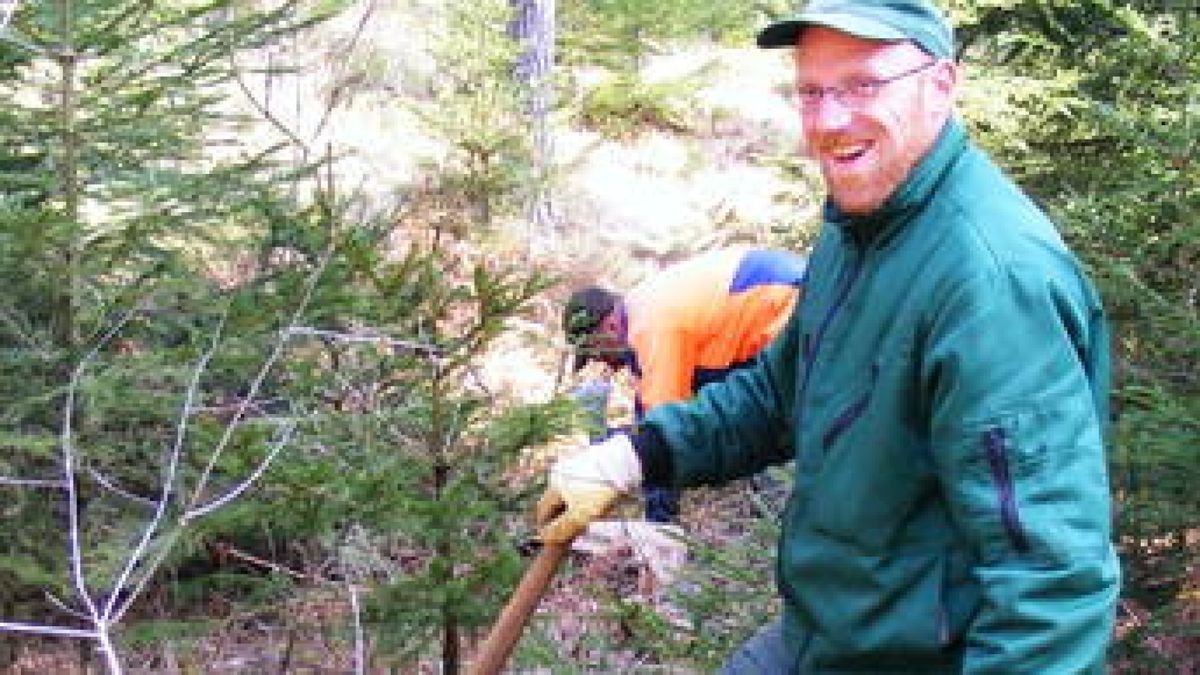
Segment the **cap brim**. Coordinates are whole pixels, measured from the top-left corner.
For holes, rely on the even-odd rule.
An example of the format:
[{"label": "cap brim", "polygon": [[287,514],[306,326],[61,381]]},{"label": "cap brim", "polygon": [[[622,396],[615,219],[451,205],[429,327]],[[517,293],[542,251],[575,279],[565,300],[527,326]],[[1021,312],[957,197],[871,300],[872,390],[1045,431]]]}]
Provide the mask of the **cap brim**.
[{"label": "cap brim", "polygon": [[821,26],[866,39],[886,41],[895,41],[911,39],[906,34],[886,24],[871,19],[853,15],[821,12],[823,13],[802,13],[792,18],[771,24],[758,33],[756,42],[758,47],[765,48],[792,47],[796,45],[800,32],[805,28],[812,26]]}]

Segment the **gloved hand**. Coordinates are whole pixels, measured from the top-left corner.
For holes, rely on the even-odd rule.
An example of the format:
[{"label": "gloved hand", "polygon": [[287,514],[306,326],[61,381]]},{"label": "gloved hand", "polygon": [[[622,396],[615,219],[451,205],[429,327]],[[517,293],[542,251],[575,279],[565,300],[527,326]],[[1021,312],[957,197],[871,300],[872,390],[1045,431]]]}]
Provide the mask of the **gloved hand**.
[{"label": "gloved hand", "polygon": [[547,489],[537,505],[535,514],[541,540],[546,543],[567,543],[583,532],[591,521],[603,516],[622,495],[631,491],[641,484],[642,473],[639,460],[627,435],[617,434],[601,442],[588,446],[557,461],[551,469]]}]

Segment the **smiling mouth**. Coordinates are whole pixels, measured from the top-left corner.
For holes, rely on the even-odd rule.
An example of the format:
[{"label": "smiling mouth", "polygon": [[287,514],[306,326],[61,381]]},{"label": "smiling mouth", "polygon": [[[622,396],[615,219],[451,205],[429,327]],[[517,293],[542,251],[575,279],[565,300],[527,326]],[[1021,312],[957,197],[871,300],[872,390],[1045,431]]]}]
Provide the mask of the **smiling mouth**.
[{"label": "smiling mouth", "polygon": [[869,149],[869,144],[865,142],[861,143],[849,144],[840,144],[826,148],[825,155],[838,164],[845,164],[852,163],[863,157]]}]

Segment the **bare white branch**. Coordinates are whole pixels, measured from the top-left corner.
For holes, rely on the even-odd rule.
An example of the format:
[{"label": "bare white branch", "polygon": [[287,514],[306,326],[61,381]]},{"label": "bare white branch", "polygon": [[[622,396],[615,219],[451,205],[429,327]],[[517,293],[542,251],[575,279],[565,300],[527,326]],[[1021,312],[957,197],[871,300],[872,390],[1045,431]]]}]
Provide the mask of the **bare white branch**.
[{"label": "bare white branch", "polygon": [[281,450],[288,444],[295,429],[295,424],[288,424],[281,430],[276,440],[272,442],[265,457],[248,477],[224,495],[206,504],[190,509],[183,514],[182,521],[186,523],[204,516],[234,500],[254,483],[267,469]]},{"label": "bare white branch", "polygon": [[124,672],[118,657],[116,649],[112,643],[110,631],[110,624],[106,621],[100,621],[97,626],[97,631],[98,651],[103,655],[108,667],[108,671],[109,675],[120,675]]},{"label": "bare white branch", "polygon": [[156,506],[155,502],[148,498],[133,494],[119,487],[111,480],[94,468],[89,466],[87,470],[88,475],[105,489],[127,500],[152,508]]},{"label": "bare white branch", "polygon": [[365,643],[361,620],[361,614],[357,587],[352,583],[347,583],[354,625],[354,632],[355,646],[354,657],[355,671],[356,675],[365,675],[366,670],[365,647]]},{"label": "bare white branch", "polygon": [[98,635],[96,631],[90,630],[10,622],[0,622],[0,631],[35,634],[58,637],[65,637],[91,639],[97,639]]},{"label": "bare white branch", "polygon": [[[212,336],[208,350],[201,355],[193,369],[184,400],[183,409],[179,417],[169,459],[162,478],[162,489],[153,515],[142,531],[142,535],[128,556],[124,566],[114,582],[103,613],[105,620],[111,620],[117,607],[121,589],[125,588],[166,515],[186,437],[187,424],[199,390],[201,378],[219,345],[228,316],[228,308],[221,316]],[[130,597],[125,604],[132,602]]]},{"label": "bare white branch", "polygon": [[54,594],[48,591],[44,591],[47,600],[61,611],[73,617],[87,621],[91,619],[87,615],[69,606]]},{"label": "bare white branch", "polygon": [[[93,630],[18,622],[0,621],[0,631],[97,640],[105,654],[110,673],[121,673],[121,667],[107,634],[109,626],[98,614],[96,604],[87,585],[83,562],[78,491],[76,472],[77,458],[74,435],[74,417],[75,403],[84,373],[100,352],[142,308],[137,307],[127,312],[103,334],[77,364],[71,375],[63,406],[63,423],[60,435],[61,467],[62,479],[58,481],[6,478],[4,484],[22,487],[48,487],[65,490],[67,496],[68,516],[68,553],[71,579],[76,592],[87,611],[81,612],[70,607],[60,599],[47,592],[48,600],[60,609],[73,616],[92,623]],[[6,23],[16,2],[0,8],[9,12],[4,18]]]},{"label": "bare white branch", "polygon": [[83,566],[78,489],[76,478],[76,455],[74,443],[74,418],[75,402],[83,375],[102,348],[114,338],[141,308],[132,309],[115,322],[113,326],[98,339],[77,365],[72,373],[64,404],[61,445],[63,481],[67,492],[69,552],[72,581],[96,628],[97,638],[106,629],[88,587]]},{"label": "bare white branch", "polygon": [[161,542],[157,548],[153,559],[139,567],[140,575],[136,583],[128,592],[124,601],[115,610],[109,621],[114,625],[120,622],[126,612],[139,597],[153,577],[154,573],[161,565],[169,553],[174,540],[180,533],[179,529],[166,534],[167,541]]},{"label": "bare white branch", "polygon": [[418,354],[439,355],[447,352],[444,348],[425,342],[410,340],[402,340],[380,335],[340,332],[308,327],[294,326],[286,330],[287,336],[309,336],[347,343],[366,343],[383,345],[398,350],[410,351]]},{"label": "bare white branch", "polygon": [[0,476],[0,486],[8,487],[27,488],[43,488],[62,489],[66,487],[64,481],[60,479],[23,479],[4,476]]},{"label": "bare white branch", "polygon": [[[170,487],[175,481],[188,423],[193,416],[198,383],[220,341],[219,330],[214,335],[210,348],[197,363],[178,419],[176,437],[171,450],[171,459],[164,473],[164,487],[153,522],[146,528],[140,544],[129,557],[105,609],[104,620],[114,623],[118,622],[141,594],[170,549],[170,542],[161,542],[153,560],[146,563],[143,559],[169,499]],[[248,478],[222,497],[202,506],[196,506],[205,491],[218,460],[230,441],[235,430],[242,424],[266,377],[282,355],[287,343],[286,330],[281,333],[268,357],[260,367],[245,396],[239,404],[210,455],[205,468],[196,483],[174,531],[166,536],[177,537],[190,522],[222,506],[238,496],[259,478],[290,439],[296,424],[294,420],[285,421],[263,459]],[[319,278],[329,262],[332,251],[328,251],[309,278],[305,292],[292,317],[292,325],[307,308]],[[121,600],[119,591],[129,584],[136,570],[141,575]],[[224,327],[226,315],[222,319],[220,328]]]},{"label": "bare white branch", "polygon": [[282,330],[271,352],[260,367],[245,395],[210,455],[207,463],[192,491],[185,512],[195,510],[203,498],[211,475],[237,429],[246,415],[267,376],[282,356],[287,345],[289,333],[309,306],[318,281],[331,259],[333,252],[332,248],[325,252],[320,262],[309,276],[303,296],[293,313],[287,327]]}]

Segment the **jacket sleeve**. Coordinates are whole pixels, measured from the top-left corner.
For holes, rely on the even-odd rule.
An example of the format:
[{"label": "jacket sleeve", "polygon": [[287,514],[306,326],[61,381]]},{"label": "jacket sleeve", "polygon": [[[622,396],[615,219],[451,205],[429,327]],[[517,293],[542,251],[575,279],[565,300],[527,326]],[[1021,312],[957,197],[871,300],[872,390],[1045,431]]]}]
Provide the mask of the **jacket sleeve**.
[{"label": "jacket sleeve", "polygon": [[931,418],[932,445],[938,478],[955,526],[977,562],[974,574],[983,592],[980,610],[966,630],[964,673],[978,674],[1102,672],[1119,586],[1119,571],[1110,538],[1110,503],[1104,447],[1102,409],[1096,402],[1107,395],[1107,334],[1100,306],[1082,276],[1060,270],[1057,275],[1016,265],[981,273],[959,284],[929,320],[922,376]]},{"label": "jacket sleeve", "polygon": [[685,401],[661,405],[648,413],[643,422],[647,432],[635,437],[635,444],[647,476],[663,476],[662,482],[682,487],[719,483],[750,475],[772,464],[785,462],[793,457],[791,420],[796,370],[799,361],[798,342],[798,313],[794,313],[790,323],[757,358],[753,366],[733,372],[726,379],[704,386],[698,395]]}]

